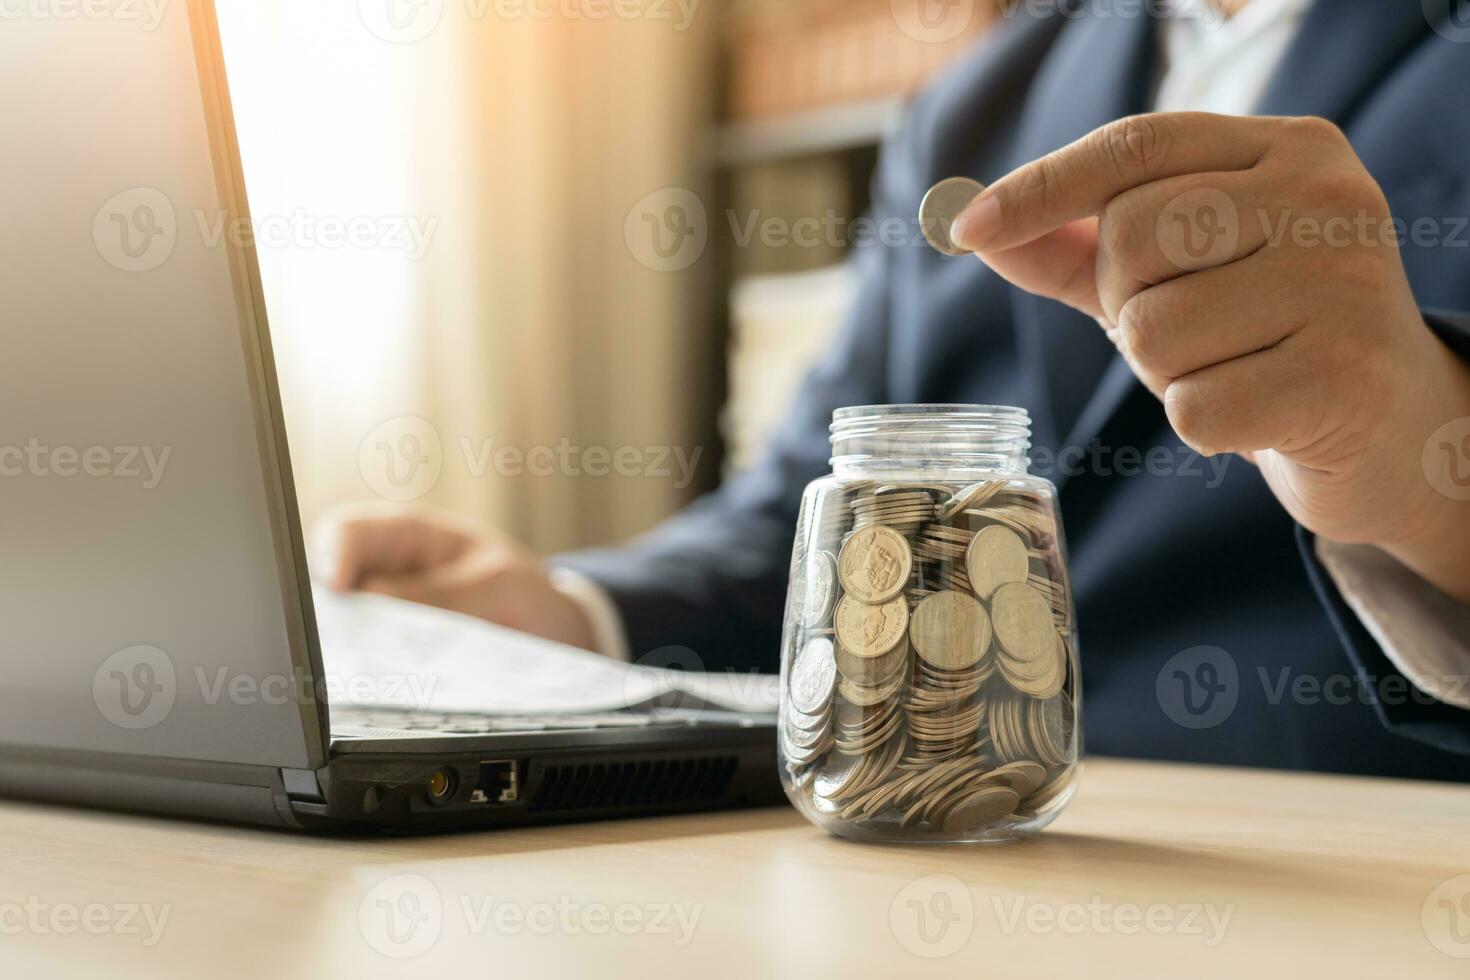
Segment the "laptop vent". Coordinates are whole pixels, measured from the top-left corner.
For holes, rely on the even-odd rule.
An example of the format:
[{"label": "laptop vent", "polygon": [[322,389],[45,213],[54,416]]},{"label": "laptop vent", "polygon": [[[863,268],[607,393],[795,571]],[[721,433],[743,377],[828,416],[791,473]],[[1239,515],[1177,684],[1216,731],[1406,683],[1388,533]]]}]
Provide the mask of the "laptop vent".
[{"label": "laptop vent", "polygon": [[531,810],[576,810],[684,803],[714,803],[722,797],[739,766],[735,757],[704,757],[613,763],[600,763],[547,767],[531,804]]}]

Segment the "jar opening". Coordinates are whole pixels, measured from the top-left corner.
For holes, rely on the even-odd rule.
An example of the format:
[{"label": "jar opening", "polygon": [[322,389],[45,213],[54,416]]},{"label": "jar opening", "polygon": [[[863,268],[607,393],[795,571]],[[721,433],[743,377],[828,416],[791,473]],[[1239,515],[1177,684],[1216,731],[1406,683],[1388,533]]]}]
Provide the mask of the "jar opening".
[{"label": "jar opening", "polygon": [[839,475],[885,474],[891,476],[897,472],[976,471],[1026,472],[1029,468],[1030,418],[1025,409],[1003,406],[943,404],[849,406],[835,410],[830,428],[833,470]]}]

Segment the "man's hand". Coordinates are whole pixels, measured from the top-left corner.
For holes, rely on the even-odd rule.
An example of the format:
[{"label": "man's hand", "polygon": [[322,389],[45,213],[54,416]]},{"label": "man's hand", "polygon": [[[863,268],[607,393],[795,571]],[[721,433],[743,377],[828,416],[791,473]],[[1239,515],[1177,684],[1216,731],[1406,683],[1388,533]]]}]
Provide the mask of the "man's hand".
[{"label": "man's hand", "polygon": [[1008,175],[981,194],[956,221],[951,236],[1018,287],[1056,299],[1095,317],[1143,383],[1163,401],[1168,418],[1181,439],[1203,454],[1238,452],[1256,463],[1281,504],[1304,526],[1331,540],[1378,545],[1458,599],[1470,601],[1470,515],[1463,504],[1436,493],[1425,476],[1420,457],[1430,433],[1452,419],[1470,415],[1470,370],[1434,337],[1421,317],[1402,264],[1386,199],[1339,129],[1324,120],[1309,118],[1243,118],[1194,113],[1171,113],[1125,118]]},{"label": "man's hand", "polygon": [[325,531],[336,554],[330,584],[339,591],[361,590],[444,608],[568,644],[593,650],[595,642],[592,626],[581,607],[554,587],[540,560],[516,542],[447,515],[376,509],[340,512],[328,521]]}]

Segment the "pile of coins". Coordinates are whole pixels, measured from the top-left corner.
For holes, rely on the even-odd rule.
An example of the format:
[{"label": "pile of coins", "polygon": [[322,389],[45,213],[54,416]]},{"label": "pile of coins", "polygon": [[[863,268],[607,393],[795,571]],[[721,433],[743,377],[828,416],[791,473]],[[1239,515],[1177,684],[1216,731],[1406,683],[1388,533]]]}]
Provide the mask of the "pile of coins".
[{"label": "pile of coins", "polygon": [[1071,604],[1051,500],[1029,483],[994,480],[970,485],[849,483],[803,514],[791,579],[786,696],[782,702],[781,749],[791,780],[816,813],[884,831],[915,835],[975,835],[1034,817],[1068,789],[1077,757]]}]

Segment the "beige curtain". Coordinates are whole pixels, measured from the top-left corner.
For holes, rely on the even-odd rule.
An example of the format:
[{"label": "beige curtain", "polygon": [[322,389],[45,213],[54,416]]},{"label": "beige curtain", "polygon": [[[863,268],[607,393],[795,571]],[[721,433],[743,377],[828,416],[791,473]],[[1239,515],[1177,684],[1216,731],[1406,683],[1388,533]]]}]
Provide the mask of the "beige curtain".
[{"label": "beige curtain", "polygon": [[260,251],[303,512],[309,522],[333,504],[384,497],[446,507],[510,530],[544,551],[618,539],[652,525],[687,499],[688,463],[709,453],[691,441],[703,427],[689,410],[705,387],[705,261],[675,273],[651,267],[624,238],[632,209],[652,193],[687,188],[703,199],[716,11],[652,1],[635,17],[626,4],[499,4],[463,0],[424,5],[437,19],[425,34],[380,19],[379,0],[317,3],[218,0],[256,226],[266,214],[362,219],[372,244],[332,249],[293,233]]}]

